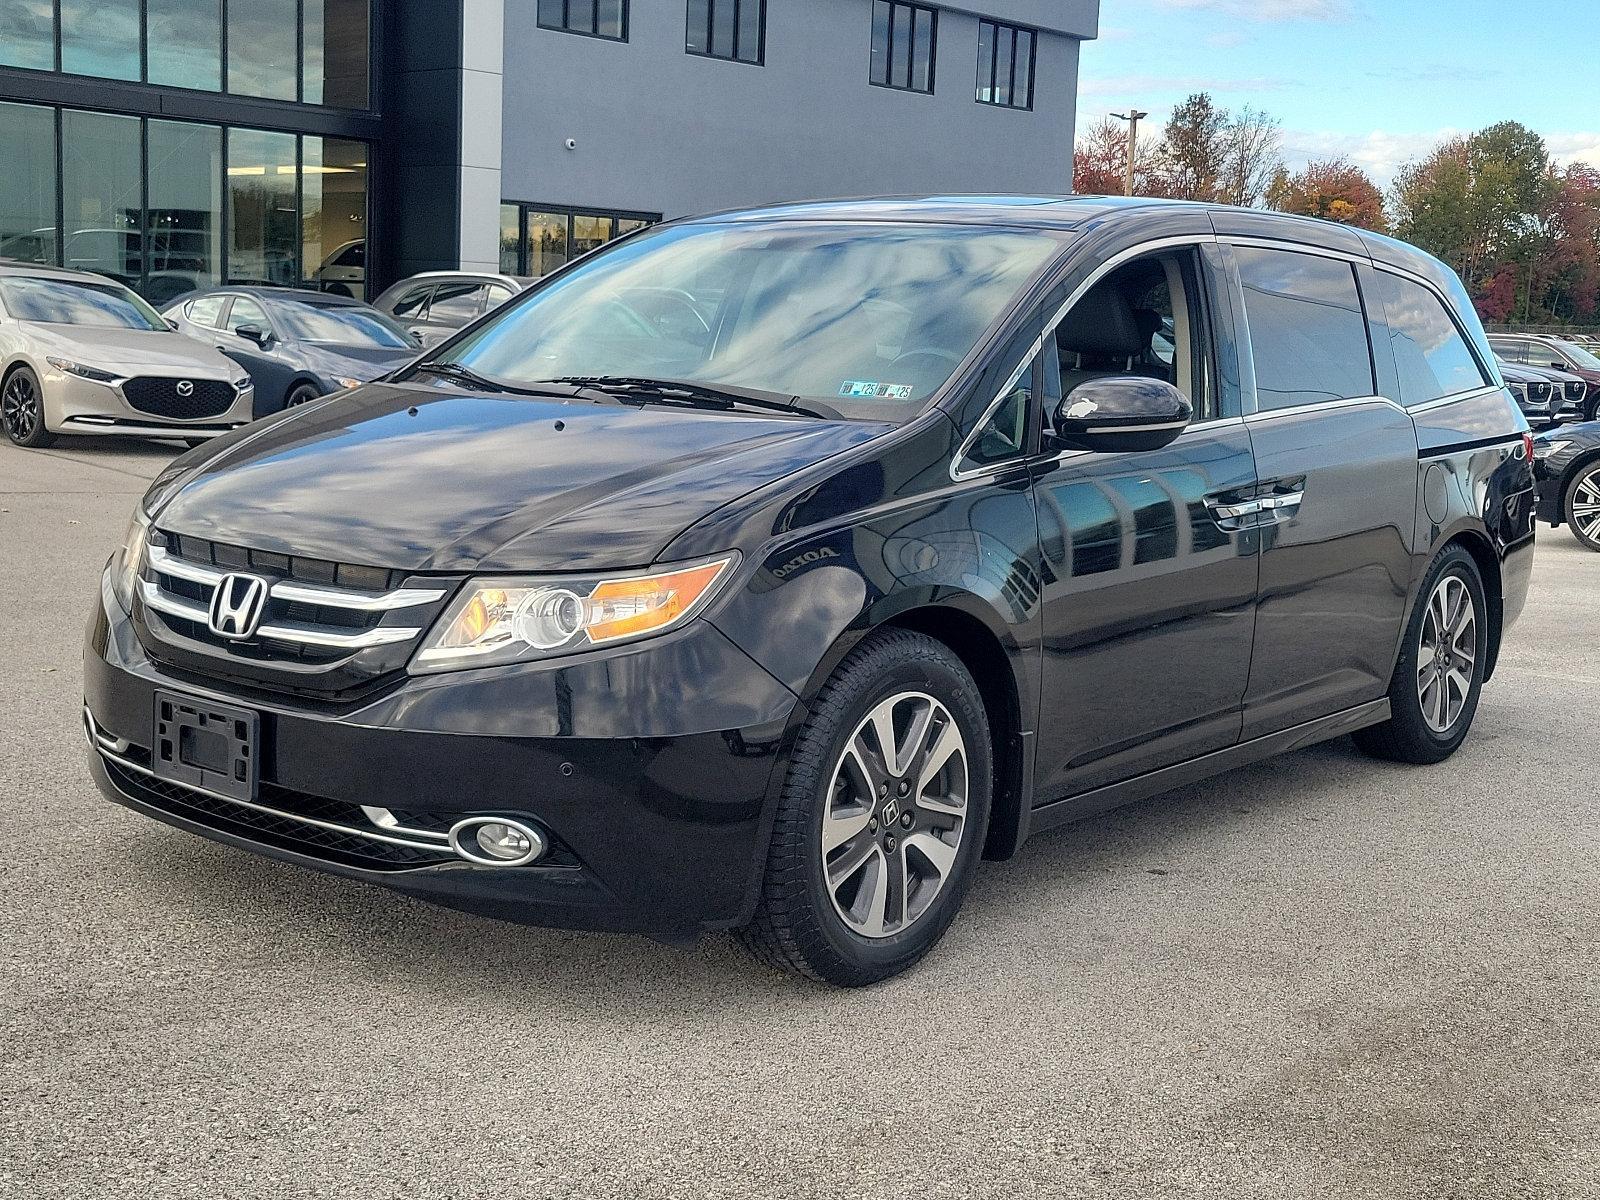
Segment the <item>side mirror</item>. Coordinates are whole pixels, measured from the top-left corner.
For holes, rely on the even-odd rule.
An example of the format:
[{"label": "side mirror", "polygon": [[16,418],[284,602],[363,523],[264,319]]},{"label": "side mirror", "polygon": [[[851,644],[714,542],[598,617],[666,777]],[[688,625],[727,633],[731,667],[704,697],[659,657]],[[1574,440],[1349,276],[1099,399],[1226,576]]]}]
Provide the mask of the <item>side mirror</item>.
[{"label": "side mirror", "polygon": [[234,331],[236,335],[251,341],[261,346],[265,346],[270,340],[270,335],[258,325],[252,324],[241,324]]},{"label": "side mirror", "polygon": [[163,318],[169,329],[176,332],[180,330],[180,326],[177,320],[170,317]]},{"label": "side mirror", "polygon": [[1061,402],[1054,416],[1054,439],[1063,448],[1104,452],[1135,452],[1159,449],[1173,442],[1193,420],[1193,407],[1185,395],[1166,381],[1134,376],[1109,376],[1086,381],[1073,389]]}]

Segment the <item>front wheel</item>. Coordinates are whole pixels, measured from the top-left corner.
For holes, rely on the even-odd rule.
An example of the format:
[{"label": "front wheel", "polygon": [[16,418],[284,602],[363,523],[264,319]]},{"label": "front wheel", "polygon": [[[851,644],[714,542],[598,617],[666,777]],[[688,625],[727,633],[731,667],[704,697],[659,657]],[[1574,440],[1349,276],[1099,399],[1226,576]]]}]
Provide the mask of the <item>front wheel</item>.
[{"label": "front wheel", "polygon": [[962,662],[942,643],[912,631],[894,630],[872,635],[852,651],[823,688],[796,742],[780,800],[756,914],[740,938],[756,958],[783,970],[842,986],[867,986],[907,969],[932,949],[953,921],[981,856],[989,819],[993,772],[989,725],[980,692]]},{"label": "front wheel", "polygon": [[1569,482],[1564,497],[1564,511],[1568,527],[1587,550],[1600,552],[1600,460],[1580,469]]},{"label": "front wheel", "polygon": [[9,439],[17,445],[30,448],[43,448],[53,443],[55,439],[45,426],[43,393],[38,379],[32,370],[25,366],[18,366],[6,379],[0,391],[0,420]]},{"label": "front wheel", "polygon": [[291,408],[301,406],[319,398],[321,394],[317,388],[310,384],[301,384],[290,391],[286,397],[285,408]]},{"label": "front wheel", "polygon": [[1468,734],[1477,708],[1487,664],[1488,642],[1488,607],[1477,563],[1460,545],[1450,547],[1431,568],[1411,619],[1389,692],[1391,719],[1355,733],[1356,744],[1369,755],[1394,761],[1422,764],[1438,763],[1453,754]]}]

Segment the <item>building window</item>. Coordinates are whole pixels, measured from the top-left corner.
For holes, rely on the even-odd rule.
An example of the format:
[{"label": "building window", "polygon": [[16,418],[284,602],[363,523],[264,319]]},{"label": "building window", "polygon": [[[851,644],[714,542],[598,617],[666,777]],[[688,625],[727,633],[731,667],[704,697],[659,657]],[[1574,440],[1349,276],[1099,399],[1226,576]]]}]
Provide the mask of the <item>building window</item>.
[{"label": "building window", "polygon": [[760,65],[764,59],[765,0],[688,0],[686,49],[692,54]]},{"label": "building window", "polygon": [[580,209],[506,202],[501,207],[501,271],[507,274],[540,278],[558,269],[573,258],[626,234],[660,221],[660,214]]},{"label": "building window", "polygon": [[57,220],[56,125],[55,110],[45,107],[0,102],[0,161],[7,165],[0,173],[0,258],[54,265],[57,261]]},{"label": "building window", "polygon": [[542,28],[559,30],[614,40],[628,40],[628,0],[537,0],[537,25]]},{"label": "building window", "polygon": [[304,136],[301,149],[302,267],[307,284],[323,291],[351,297],[364,296],[366,275],[367,146],[363,143],[341,139]]},{"label": "building window", "polygon": [[875,85],[930,94],[934,91],[934,75],[938,13],[933,9],[897,0],[874,0],[870,76],[870,82]]},{"label": "building window", "polygon": [[147,191],[145,279],[140,289],[158,307],[194,288],[219,284],[223,271],[222,220],[223,203],[222,136],[221,127],[151,119],[147,127]]},{"label": "building window", "polygon": [[977,102],[1030,111],[1033,106],[1033,90],[1036,38],[1034,30],[984,20],[979,22],[979,47],[976,88]]},{"label": "building window", "polygon": [[[0,0],[0,65],[53,71],[59,42],[60,70],[65,73],[351,109],[370,108],[372,19],[371,0]],[[623,0],[571,0],[572,9],[594,8],[603,26],[607,7],[622,11]]]}]

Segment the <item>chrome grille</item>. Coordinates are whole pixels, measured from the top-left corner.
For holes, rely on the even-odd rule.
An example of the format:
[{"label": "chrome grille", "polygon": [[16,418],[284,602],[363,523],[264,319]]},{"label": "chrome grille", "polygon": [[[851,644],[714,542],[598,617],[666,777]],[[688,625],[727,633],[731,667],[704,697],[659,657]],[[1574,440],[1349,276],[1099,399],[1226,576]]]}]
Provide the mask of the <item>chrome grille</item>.
[{"label": "chrome grille", "polygon": [[[149,544],[138,590],[136,626],[150,656],[169,668],[203,678],[217,677],[250,687],[339,703],[370,692],[398,675],[460,581],[455,578],[408,578],[402,571],[350,565],[242,548],[157,530]],[[264,586],[258,621],[240,637],[238,627],[211,624],[213,600],[220,583],[230,575],[255,576]]]},{"label": "chrome grille", "polygon": [[1573,380],[1565,383],[1564,388],[1565,401],[1570,404],[1579,404],[1587,397],[1587,384],[1581,380]]}]

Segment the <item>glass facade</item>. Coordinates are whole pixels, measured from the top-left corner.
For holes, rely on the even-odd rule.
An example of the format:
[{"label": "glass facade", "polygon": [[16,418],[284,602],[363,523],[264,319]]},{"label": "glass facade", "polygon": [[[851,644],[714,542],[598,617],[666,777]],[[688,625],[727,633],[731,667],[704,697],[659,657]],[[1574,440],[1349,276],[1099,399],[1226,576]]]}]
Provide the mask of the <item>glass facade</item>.
[{"label": "glass facade", "polygon": [[371,0],[0,0],[0,65],[54,71],[59,40],[60,68],[64,73],[350,109],[370,108]]},{"label": "glass facade", "polygon": [[55,120],[55,110],[40,106],[0,103],[0,161],[7,165],[0,173],[0,257],[32,262],[51,263],[57,262]]},{"label": "glass facade", "polygon": [[569,260],[621,236],[659,221],[660,214],[632,213],[563,208],[506,202],[501,205],[501,271],[511,275],[542,277],[565,265]]},{"label": "glass facade", "polygon": [[[369,146],[362,141],[0,102],[0,198],[0,256],[94,271],[122,281],[159,305],[194,288],[225,282],[305,286],[356,296],[365,295]],[[58,239],[58,207],[66,232]]]}]

